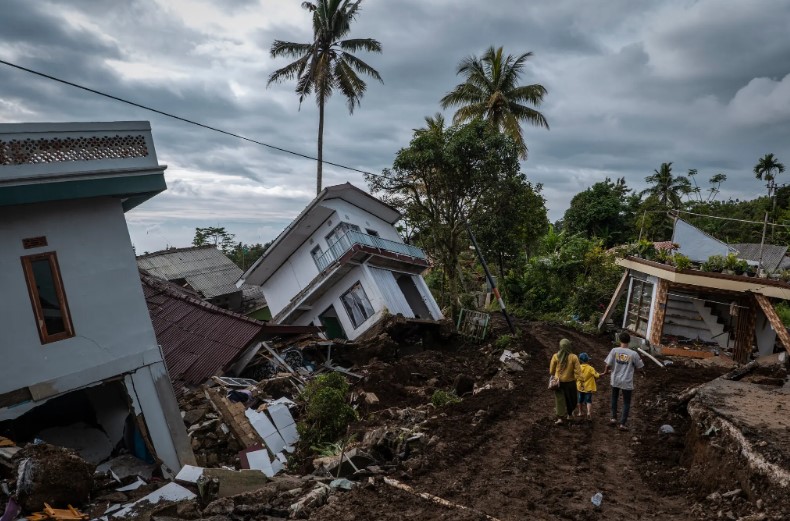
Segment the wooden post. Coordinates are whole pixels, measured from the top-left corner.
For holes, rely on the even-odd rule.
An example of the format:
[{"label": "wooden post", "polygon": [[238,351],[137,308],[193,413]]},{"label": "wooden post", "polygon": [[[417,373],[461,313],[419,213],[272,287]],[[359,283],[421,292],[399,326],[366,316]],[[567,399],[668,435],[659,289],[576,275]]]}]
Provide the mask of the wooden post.
[{"label": "wooden post", "polygon": [[648,336],[648,340],[652,346],[660,345],[662,336],[667,304],[668,296],[669,282],[664,279],[658,279],[656,291],[657,292],[652,313],[652,317],[651,328]]},{"label": "wooden post", "polygon": [[739,363],[746,363],[751,353],[753,342],[755,337],[756,317],[756,309],[757,303],[754,298],[749,298],[744,301],[748,304],[744,307],[738,308],[738,317],[736,334],[735,347],[733,354],[733,360]]},{"label": "wooden post", "polygon": [[772,327],[776,332],[782,344],[787,351],[790,352],[790,335],[776,312],[774,307],[766,296],[759,294],[754,295],[757,303],[765,314]]},{"label": "wooden post", "polygon": [[624,292],[630,271],[629,270],[625,270],[605,311],[598,324],[598,329],[600,330],[613,312],[617,304]]}]

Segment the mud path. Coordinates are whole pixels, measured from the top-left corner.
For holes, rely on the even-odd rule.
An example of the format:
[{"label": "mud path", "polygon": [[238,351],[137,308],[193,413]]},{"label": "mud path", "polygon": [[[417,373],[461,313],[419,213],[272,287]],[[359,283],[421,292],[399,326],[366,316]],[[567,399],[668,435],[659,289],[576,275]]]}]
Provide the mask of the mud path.
[{"label": "mud path", "polygon": [[[542,519],[577,520],[700,519],[690,511],[695,499],[686,492],[683,472],[678,466],[683,449],[682,437],[660,438],[657,428],[666,421],[682,422],[668,414],[664,398],[693,384],[713,379],[719,372],[677,366],[664,370],[647,361],[647,376],[637,378],[628,432],[619,431],[608,424],[610,390],[607,376],[599,380],[591,422],[576,420],[565,426],[554,426],[553,395],[545,389],[549,359],[562,337],[572,340],[576,354],[585,351],[593,357],[592,365],[602,372],[603,361],[610,348],[609,341],[538,323],[523,327],[523,349],[533,354],[524,371],[511,374],[514,385],[512,390],[488,390],[462,400],[427,425],[429,433],[439,439],[422,463],[397,477],[413,487],[502,520]],[[457,510],[449,510],[379,484],[358,489],[318,512],[313,519],[477,519],[481,517]],[[590,499],[597,492],[603,493],[603,504],[597,510]]]}]

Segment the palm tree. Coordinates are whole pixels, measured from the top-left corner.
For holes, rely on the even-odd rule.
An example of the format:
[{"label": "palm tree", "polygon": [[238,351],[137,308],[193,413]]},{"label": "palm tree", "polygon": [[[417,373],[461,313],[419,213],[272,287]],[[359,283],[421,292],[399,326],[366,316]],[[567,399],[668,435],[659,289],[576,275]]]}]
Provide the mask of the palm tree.
[{"label": "palm tree", "polygon": [[506,133],[518,144],[521,158],[526,159],[528,150],[524,140],[520,123],[527,122],[533,125],[549,129],[549,125],[543,114],[527,105],[540,106],[547,91],[543,86],[538,84],[519,86],[518,83],[525,63],[533,54],[528,52],[515,57],[511,55],[504,56],[502,47],[496,49],[492,46],[481,57],[471,56],[461,60],[456,73],[466,80],[441,99],[441,108],[459,107],[454,116],[454,122],[458,123],[480,118],[487,121],[501,132]]},{"label": "palm tree", "polygon": [[[776,175],[783,173],[785,169],[784,165],[775,157],[773,153],[769,153],[759,159],[757,164],[754,166],[753,171],[757,179],[766,181],[766,184],[769,201],[774,194],[776,183],[775,181]],[[761,242],[760,253],[760,265],[762,265],[762,257],[766,231],[767,231],[768,213],[766,209],[764,220],[764,224]],[[775,215],[776,200],[773,197],[773,211]]]},{"label": "palm tree", "polygon": [[361,0],[318,0],[314,2],[303,2],[301,6],[312,13],[314,41],[307,43],[298,43],[275,40],[270,50],[271,58],[284,57],[296,60],[269,75],[267,85],[293,79],[297,80],[295,91],[299,96],[300,106],[305,97],[314,94],[319,110],[319,121],[317,151],[317,194],[322,190],[323,137],[325,113],[325,104],[336,88],[346,99],[350,114],[359,105],[367,86],[358,74],[365,74],[383,83],[378,71],[351,53],[362,51],[381,53],[383,47],[377,40],[368,38],[343,39],[350,31],[351,23],[359,13]]},{"label": "palm tree", "polygon": [[653,185],[642,191],[639,195],[646,195],[655,197],[661,205],[676,209],[682,205],[681,197],[693,191],[689,179],[681,176],[673,176],[671,169],[673,163],[662,163],[658,170],[654,170],[655,173],[645,178],[645,181]]}]

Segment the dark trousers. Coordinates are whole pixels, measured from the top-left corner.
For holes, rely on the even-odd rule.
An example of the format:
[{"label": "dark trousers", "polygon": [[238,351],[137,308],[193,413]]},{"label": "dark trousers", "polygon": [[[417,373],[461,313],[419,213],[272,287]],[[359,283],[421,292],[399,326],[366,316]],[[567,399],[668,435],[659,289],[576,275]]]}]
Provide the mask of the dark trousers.
[{"label": "dark trousers", "polygon": [[611,387],[611,416],[613,419],[617,419],[619,394],[622,390],[623,398],[623,405],[622,416],[619,423],[622,425],[626,425],[630,409],[632,393],[632,390],[621,389],[616,387]]},{"label": "dark trousers", "polygon": [[576,380],[568,382],[560,382],[560,386],[555,392],[555,397],[556,413],[559,418],[572,414],[576,407],[577,401],[577,393]]}]

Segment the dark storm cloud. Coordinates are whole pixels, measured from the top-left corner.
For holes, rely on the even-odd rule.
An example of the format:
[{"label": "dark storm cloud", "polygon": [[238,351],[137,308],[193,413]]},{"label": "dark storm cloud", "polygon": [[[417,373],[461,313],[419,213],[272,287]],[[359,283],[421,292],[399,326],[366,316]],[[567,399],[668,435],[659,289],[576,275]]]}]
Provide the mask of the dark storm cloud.
[{"label": "dark storm cloud", "polygon": [[[573,194],[606,177],[623,177],[637,190],[644,188],[644,178],[663,162],[673,161],[676,174],[697,167],[703,181],[717,171],[728,174],[723,196],[751,196],[764,191],[750,171],[759,156],[771,152],[790,162],[790,38],[790,5],[779,0],[752,2],[713,0],[656,2],[639,0],[525,2],[521,0],[471,1],[366,0],[350,36],[380,39],[385,53],[360,56],[382,73],[384,86],[370,79],[362,104],[350,116],[342,96],[335,95],[327,106],[324,158],[375,173],[388,166],[426,117],[440,111],[439,100],[461,80],[454,74],[460,59],[501,44],[508,53],[535,52],[524,71],[523,82],[543,84],[550,91],[541,109],[552,129],[523,128],[531,154],[523,169],[534,182],[543,184],[552,219],[560,218]],[[268,58],[272,40],[310,41],[309,16],[294,3],[266,0],[225,3],[208,0],[101,2],[80,0],[64,3],[11,1],[0,20],[0,54],[3,58],[272,144],[315,155],[317,109],[312,98],[300,106],[291,82],[266,88],[267,75],[288,61]],[[313,196],[315,163],[183,124],[0,66],[0,118],[11,121],[150,119],[160,160],[170,165],[167,174],[170,189],[129,214],[130,228],[139,250],[188,243],[195,226],[224,224],[245,241],[263,242],[275,236]],[[349,181],[363,185],[361,174],[326,165],[325,184]]]}]

